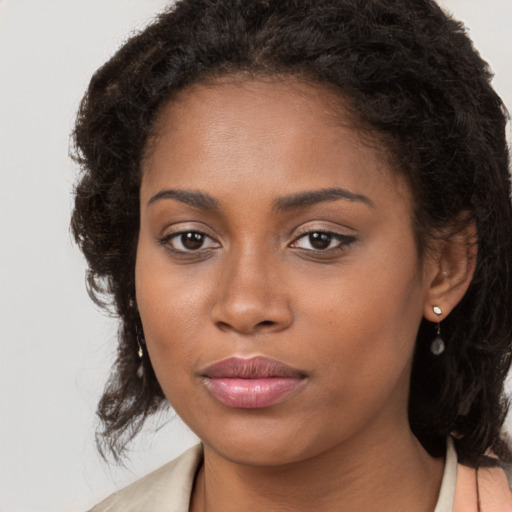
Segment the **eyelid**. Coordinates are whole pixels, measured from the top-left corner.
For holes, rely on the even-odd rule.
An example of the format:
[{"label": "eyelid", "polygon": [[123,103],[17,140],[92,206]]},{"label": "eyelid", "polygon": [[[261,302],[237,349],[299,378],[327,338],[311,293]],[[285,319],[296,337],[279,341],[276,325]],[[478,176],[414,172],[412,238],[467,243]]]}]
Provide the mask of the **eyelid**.
[{"label": "eyelid", "polygon": [[317,232],[327,233],[344,237],[357,237],[358,233],[355,229],[348,226],[338,224],[328,221],[309,221],[293,229],[291,236],[294,240],[306,234]]},{"label": "eyelid", "polygon": [[206,233],[198,230],[182,230],[180,231],[179,231],[168,234],[161,238],[161,240],[165,243],[171,240],[178,238],[184,234],[189,233],[196,233],[206,236],[204,237],[213,241],[218,245],[220,246],[220,244],[212,237]]},{"label": "eyelid", "polygon": [[[320,233],[330,235],[333,239],[338,240],[340,245],[347,245],[355,241],[355,237],[351,235],[347,235],[331,231],[323,230],[312,230],[301,234],[295,238],[292,242],[293,244],[300,240],[305,238],[313,233]],[[327,252],[335,248],[330,249],[318,249],[319,252]],[[308,250],[312,251],[315,249],[310,249]]]},{"label": "eyelid", "polygon": [[218,241],[218,237],[209,226],[201,222],[188,221],[180,221],[165,226],[161,231],[162,234],[157,236],[160,239],[183,233],[191,232],[195,232],[202,233],[211,238]]},{"label": "eyelid", "polygon": [[[343,227],[329,223],[319,223],[318,221],[304,224],[294,230],[292,241],[287,245],[290,247],[306,254],[326,256],[341,252],[347,250],[348,246],[357,241],[357,232],[351,228]],[[294,246],[298,241],[307,237],[313,233],[323,233],[331,236],[339,242],[333,247],[323,249],[307,248]]]},{"label": "eyelid", "polygon": [[[211,233],[211,229],[201,223],[194,223],[180,222],[166,227],[163,234],[157,237],[157,241],[160,245],[164,246],[169,250],[178,255],[190,255],[199,253],[222,247],[222,245],[217,236],[216,236]],[[201,247],[195,250],[189,249],[183,249],[175,248],[170,245],[171,241],[178,238],[182,235],[188,233],[198,233],[215,243],[205,247]]]}]

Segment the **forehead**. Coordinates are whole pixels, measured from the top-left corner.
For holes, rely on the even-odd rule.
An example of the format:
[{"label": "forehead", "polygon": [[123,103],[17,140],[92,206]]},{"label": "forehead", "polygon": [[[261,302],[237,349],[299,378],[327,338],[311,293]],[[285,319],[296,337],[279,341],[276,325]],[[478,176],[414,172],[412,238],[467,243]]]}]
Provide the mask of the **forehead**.
[{"label": "forehead", "polygon": [[255,179],[282,193],[292,193],[306,189],[340,186],[353,189],[356,194],[362,188],[367,193],[384,186],[406,196],[408,191],[395,171],[391,167],[385,149],[376,142],[363,138],[345,107],[342,95],[323,85],[314,85],[296,80],[257,80],[247,81],[223,80],[215,83],[194,85],[182,91],[160,110],[143,168],[143,189],[170,186],[188,188],[210,188],[214,194],[235,187],[241,192],[253,193]]}]

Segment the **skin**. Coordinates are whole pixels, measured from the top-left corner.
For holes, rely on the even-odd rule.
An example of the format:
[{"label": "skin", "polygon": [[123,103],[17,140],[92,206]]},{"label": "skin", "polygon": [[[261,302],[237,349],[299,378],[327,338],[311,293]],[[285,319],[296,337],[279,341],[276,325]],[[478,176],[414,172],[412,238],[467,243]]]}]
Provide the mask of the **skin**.
[{"label": "skin", "polygon": [[[136,268],[137,300],[148,350],[156,375],[170,404],[204,443],[205,460],[196,480],[191,503],[191,511],[329,510],[358,511],[433,511],[443,472],[443,460],[431,458],[410,431],[407,416],[409,377],[416,334],[422,317],[438,322],[431,306],[440,305],[445,316],[462,296],[470,280],[470,259],[462,241],[438,242],[428,257],[419,257],[412,228],[412,197],[406,184],[391,168],[382,149],[364,142],[338,106],[335,120],[332,107],[341,101],[330,89],[292,81],[228,81],[189,87],[161,110],[143,169],[141,189],[141,219]],[[300,370],[306,376],[301,386],[280,403],[261,409],[236,409],[222,404],[207,391],[201,372],[206,366],[231,356],[248,357],[267,356]],[[303,193],[335,188],[348,191],[357,198],[334,197],[276,210],[276,203]],[[321,231],[335,233],[327,248],[314,251],[308,233]],[[183,245],[182,232],[205,233],[200,249],[189,250]],[[199,192],[212,200],[201,205],[174,191]]]}]

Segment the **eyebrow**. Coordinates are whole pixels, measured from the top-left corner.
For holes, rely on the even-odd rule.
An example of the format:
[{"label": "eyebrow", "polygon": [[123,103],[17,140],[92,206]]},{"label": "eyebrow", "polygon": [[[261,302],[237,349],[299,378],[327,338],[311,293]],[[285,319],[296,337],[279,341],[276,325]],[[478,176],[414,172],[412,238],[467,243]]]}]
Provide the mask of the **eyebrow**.
[{"label": "eyebrow", "polygon": [[[274,203],[273,209],[279,211],[290,211],[311,206],[323,202],[335,201],[341,199],[347,200],[353,202],[360,202],[373,207],[373,202],[367,197],[363,195],[354,193],[342,188],[327,188],[322,190],[306,191],[289,195],[278,198]],[[186,204],[205,211],[220,211],[220,205],[217,199],[204,192],[174,189],[165,189],[152,196],[148,202],[148,206],[161,199],[174,199]]]},{"label": "eyebrow", "polygon": [[165,189],[151,197],[147,204],[148,206],[161,199],[174,199],[186,204],[205,211],[219,211],[219,202],[211,196],[202,192],[194,191],[171,189]]},{"label": "eyebrow", "polygon": [[373,207],[374,203],[367,197],[363,195],[354,193],[341,188],[327,188],[319,190],[301,192],[280,198],[274,203],[274,209],[280,211],[288,211],[302,208],[314,205],[323,202],[335,201],[341,199],[347,200],[353,202],[358,202],[366,204],[369,206]]}]

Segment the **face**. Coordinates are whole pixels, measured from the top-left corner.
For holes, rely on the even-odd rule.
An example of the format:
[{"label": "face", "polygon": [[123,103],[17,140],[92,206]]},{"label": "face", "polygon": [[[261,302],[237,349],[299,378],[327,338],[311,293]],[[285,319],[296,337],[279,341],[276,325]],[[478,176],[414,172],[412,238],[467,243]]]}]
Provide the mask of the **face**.
[{"label": "face", "polygon": [[149,355],[161,387],[174,409],[210,449],[228,459],[248,464],[275,465],[304,460],[364,436],[375,436],[407,425],[407,399],[412,353],[427,294],[425,266],[421,270],[412,228],[411,199],[407,188],[389,166],[382,151],[365,143],[338,110],[333,117],[334,93],[321,87],[292,82],[224,82],[211,86],[199,85],[188,88],[160,112],[156,133],[143,169],[141,192],[141,219],[136,268],[137,299]]}]

